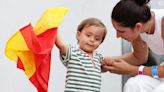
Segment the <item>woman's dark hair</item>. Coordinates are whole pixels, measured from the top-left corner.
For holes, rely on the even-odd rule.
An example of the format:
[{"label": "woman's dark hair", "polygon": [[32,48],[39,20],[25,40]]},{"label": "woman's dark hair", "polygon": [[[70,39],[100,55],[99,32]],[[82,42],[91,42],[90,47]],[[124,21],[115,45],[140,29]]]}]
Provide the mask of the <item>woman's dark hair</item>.
[{"label": "woman's dark hair", "polygon": [[84,20],[78,25],[77,31],[81,31],[80,32],[86,27],[93,26],[101,27],[104,28],[104,35],[102,41],[103,42],[105,38],[107,31],[106,27],[99,19],[95,18],[88,18]]},{"label": "woman's dark hair", "polygon": [[151,16],[150,7],[149,8],[148,4],[150,0],[120,0],[115,6],[113,9],[111,17],[112,19],[113,20],[118,22],[122,25],[120,26],[129,27],[133,28],[134,27],[136,23],[140,22],[145,23],[149,20],[150,20]]}]

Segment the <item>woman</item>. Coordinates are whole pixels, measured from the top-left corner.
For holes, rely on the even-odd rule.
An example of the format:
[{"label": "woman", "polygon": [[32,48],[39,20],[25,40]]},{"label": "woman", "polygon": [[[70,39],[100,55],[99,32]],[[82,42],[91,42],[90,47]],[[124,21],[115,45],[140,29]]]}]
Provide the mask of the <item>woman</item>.
[{"label": "woman", "polygon": [[116,61],[111,61],[111,59],[110,58],[106,59],[106,63],[104,63],[103,67],[107,70],[114,73],[122,74],[137,75],[134,77],[129,79],[125,85],[124,88],[124,92],[164,92],[164,81],[159,80],[164,77],[164,67],[162,66],[152,66],[148,67],[140,65],[145,63],[147,63],[146,62],[148,58],[148,47],[154,52],[161,55],[164,55],[164,10],[150,10],[148,4],[150,0],[120,0],[113,9],[111,17],[112,17],[112,22],[113,26],[116,30],[117,34],[117,37],[120,37],[130,42],[131,42],[133,48],[133,52],[122,56],[116,57],[118,58],[114,60]]}]

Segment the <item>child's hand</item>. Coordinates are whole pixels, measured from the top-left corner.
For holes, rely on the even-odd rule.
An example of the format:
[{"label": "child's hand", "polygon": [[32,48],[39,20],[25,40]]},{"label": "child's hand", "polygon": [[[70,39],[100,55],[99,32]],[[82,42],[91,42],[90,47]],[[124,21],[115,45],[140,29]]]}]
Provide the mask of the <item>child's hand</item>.
[{"label": "child's hand", "polygon": [[106,72],[109,71],[107,67],[112,65],[112,64],[114,61],[115,60],[110,57],[104,57],[103,62],[102,60],[101,66],[102,72]]},{"label": "child's hand", "polygon": [[107,65],[108,66],[112,65],[112,61],[113,63],[114,61],[115,60],[110,57],[105,57],[102,62],[102,65]]}]

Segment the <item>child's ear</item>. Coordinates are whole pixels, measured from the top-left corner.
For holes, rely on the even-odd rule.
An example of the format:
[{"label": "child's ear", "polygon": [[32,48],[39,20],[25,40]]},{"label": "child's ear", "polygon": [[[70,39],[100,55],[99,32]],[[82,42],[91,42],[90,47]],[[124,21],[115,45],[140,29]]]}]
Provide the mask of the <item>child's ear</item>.
[{"label": "child's ear", "polygon": [[79,37],[81,32],[79,31],[77,31],[76,37],[78,41],[79,39]]}]

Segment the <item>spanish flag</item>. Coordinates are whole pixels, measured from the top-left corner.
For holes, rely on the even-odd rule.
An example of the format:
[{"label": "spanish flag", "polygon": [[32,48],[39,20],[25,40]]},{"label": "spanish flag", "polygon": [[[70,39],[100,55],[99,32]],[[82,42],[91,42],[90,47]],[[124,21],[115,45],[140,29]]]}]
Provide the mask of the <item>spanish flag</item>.
[{"label": "spanish flag", "polygon": [[51,57],[51,51],[55,42],[56,37],[57,33],[57,30],[64,16],[67,12],[68,10],[65,8],[50,8],[45,11],[45,12],[41,17],[34,27],[30,24],[22,28],[13,35],[8,41],[6,45],[5,51],[5,55],[11,60],[16,62],[17,63],[17,67],[23,70],[33,85],[37,88],[38,92],[48,92],[48,86],[50,69]]}]

